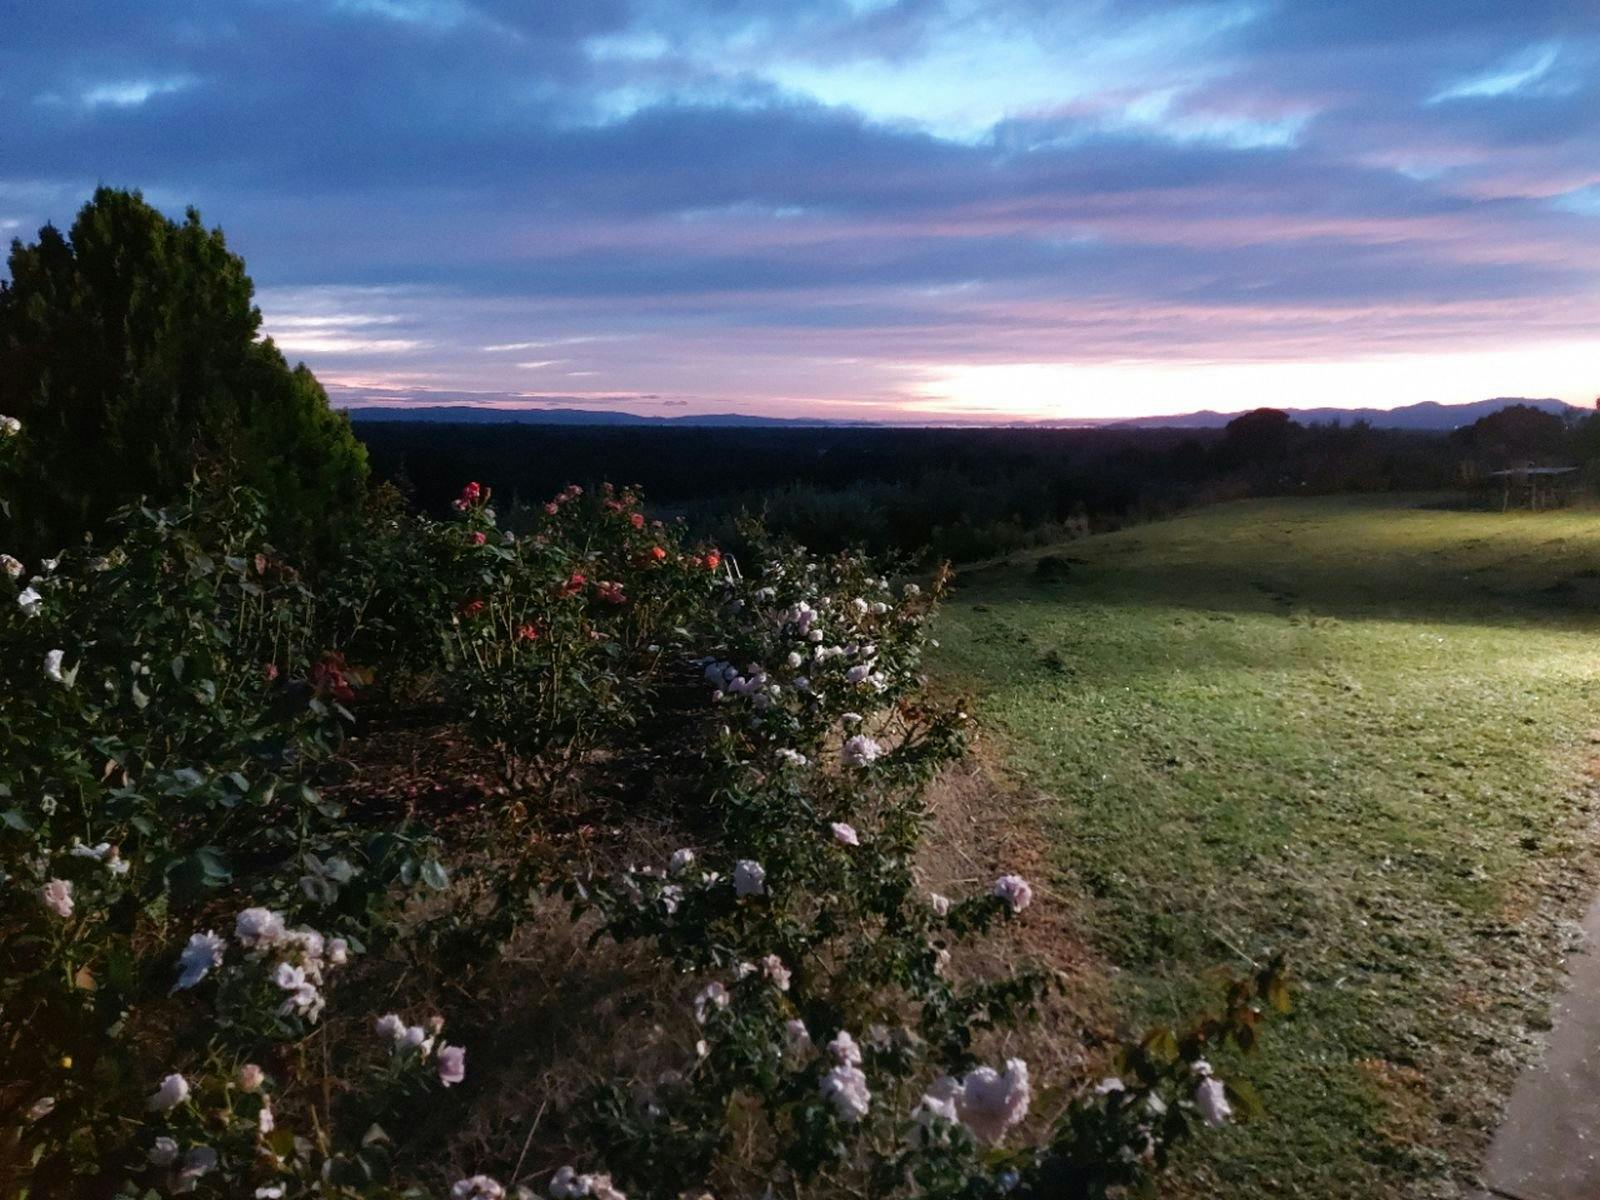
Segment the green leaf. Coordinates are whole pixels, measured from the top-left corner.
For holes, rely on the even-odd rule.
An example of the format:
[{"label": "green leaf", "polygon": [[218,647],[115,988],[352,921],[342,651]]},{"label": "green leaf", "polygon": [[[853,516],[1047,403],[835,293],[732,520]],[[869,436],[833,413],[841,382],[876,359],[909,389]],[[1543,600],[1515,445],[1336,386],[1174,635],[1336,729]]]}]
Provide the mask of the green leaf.
[{"label": "green leaf", "polygon": [[329,878],[339,883],[349,883],[353,878],[355,873],[353,868],[349,862],[343,858],[335,856],[324,863],[322,868]]},{"label": "green leaf", "polygon": [[1262,1117],[1265,1113],[1265,1109],[1257,1093],[1247,1081],[1241,1079],[1225,1081],[1226,1090],[1236,1100],[1246,1116],[1253,1119]]},{"label": "green leaf", "polygon": [[424,882],[430,887],[436,890],[444,890],[449,882],[447,870],[435,857],[424,860],[421,866],[421,875]]},{"label": "green leaf", "polygon": [[287,1128],[279,1127],[266,1137],[266,1142],[276,1156],[282,1159],[288,1159],[295,1151],[295,1140],[293,1132]]},{"label": "green leaf", "polygon": [[1268,1000],[1273,1009],[1280,1014],[1288,1014],[1292,1009],[1291,989],[1286,981],[1280,976],[1275,976],[1268,985]]},{"label": "green leaf", "polygon": [[200,864],[203,875],[209,884],[218,885],[231,881],[232,872],[221,852],[213,847],[203,847],[195,852],[195,856]]}]

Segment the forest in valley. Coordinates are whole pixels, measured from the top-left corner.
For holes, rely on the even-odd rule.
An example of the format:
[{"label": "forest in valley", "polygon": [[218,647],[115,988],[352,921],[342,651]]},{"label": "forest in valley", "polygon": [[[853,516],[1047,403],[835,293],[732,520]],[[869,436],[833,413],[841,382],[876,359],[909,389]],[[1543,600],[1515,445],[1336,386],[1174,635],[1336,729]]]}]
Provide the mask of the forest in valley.
[{"label": "forest in valley", "polygon": [[1531,464],[1581,467],[1558,497],[1568,503],[1600,478],[1600,414],[1572,412],[1565,417],[1528,405],[1512,404],[1447,434],[1366,425],[1303,424],[1284,409],[1249,412],[1214,430],[1112,427],[1083,429],[816,427],[789,428],[629,427],[379,421],[356,420],[374,472],[426,511],[443,511],[462,473],[495,477],[510,514],[571,480],[625,479],[642,485],[656,507],[726,541],[736,538],[741,514],[760,515],[767,527],[825,551],[854,546],[931,561],[974,561],[1174,512],[1189,505],[1253,496],[1449,491],[1462,503],[1499,507],[1505,499],[1491,473]]}]

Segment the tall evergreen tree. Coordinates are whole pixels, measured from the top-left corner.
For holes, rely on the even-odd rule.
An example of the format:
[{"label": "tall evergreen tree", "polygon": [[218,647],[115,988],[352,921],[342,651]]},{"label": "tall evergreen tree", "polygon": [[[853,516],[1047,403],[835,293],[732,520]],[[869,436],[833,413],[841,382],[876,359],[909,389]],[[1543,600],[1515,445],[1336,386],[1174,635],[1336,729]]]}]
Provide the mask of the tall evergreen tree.
[{"label": "tall evergreen tree", "polygon": [[12,507],[20,542],[42,549],[95,530],[116,507],[143,495],[160,502],[177,495],[196,475],[255,486],[267,497],[280,539],[303,546],[323,535],[329,516],[353,509],[363,492],[367,471],[365,450],[304,365],[292,369],[270,340],[257,340],[261,318],[243,260],[229,250],[220,229],[206,230],[193,207],[178,224],[144,201],[139,192],[99,188],[65,235],[47,224],[34,244],[12,241],[8,282],[0,282],[0,411],[23,420],[24,434]]}]

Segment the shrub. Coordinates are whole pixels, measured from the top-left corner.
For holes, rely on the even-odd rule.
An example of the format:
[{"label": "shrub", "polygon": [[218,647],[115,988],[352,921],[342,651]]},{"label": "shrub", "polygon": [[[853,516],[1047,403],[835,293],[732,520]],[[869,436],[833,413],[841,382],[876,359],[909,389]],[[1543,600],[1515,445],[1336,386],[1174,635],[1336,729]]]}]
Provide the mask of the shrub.
[{"label": "shrub", "polygon": [[647,939],[667,965],[702,982],[689,1015],[700,1028],[695,1058],[646,1089],[600,1085],[588,1102],[598,1161],[642,1196],[668,1198],[751,1172],[778,1192],[922,1197],[1091,1196],[1148,1178],[1192,1124],[1219,1123],[1249,1094],[1213,1079],[1206,1049],[1250,1044],[1261,1000],[1284,1001],[1277,967],[1230,988],[1227,1011],[1179,1035],[1158,1030],[1120,1056],[1121,1075],[1068,1105],[1041,1140],[1018,1137],[1033,1094],[1026,1062],[985,1063],[982,1035],[1020,1022],[1057,981],[1036,968],[976,979],[956,973],[963,947],[1029,907],[1033,889],[1018,875],[1001,875],[988,889],[957,899],[920,889],[913,863],[924,825],[923,785],[964,748],[966,715],[923,696],[919,671],[928,621],[949,580],[942,572],[926,592],[910,584],[898,594],[857,554],[824,559],[768,550],[722,589],[716,652],[701,661],[711,697],[697,794],[714,797],[707,850],[681,849],[665,864],[559,884],[565,898],[600,915],[605,931],[619,940]]},{"label": "shrub", "polygon": [[270,340],[257,341],[261,313],[251,304],[253,287],[242,260],[228,250],[220,230],[206,230],[193,208],[179,225],[131,192],[99,188],[65,235],[46,225],[33,245],[12,242],[9,282],[0,282],[0,408],[27,426],[19,485],[13,493],[13,547],[43,554],[101,528],[113,512],[144,495],[159,505],[176,501],[197,473],[251,486],[268,498],[268,518],[279,541],[298,548],[331,543],[341,514],[357,507],[367,472],[365,451],[304,365],[291,370]]},{"label": "shrub", "polygon": [[593,749],[637,729],[647,716],[653,686],[663,666],[681,660],[692,642],[688,625],[702,611],[722,563],[716,550],[689,551],[675,528],[645,518],[634,493],[605,486],[599,498],[585,498],[581,488],[569,487],[544,506],[531,529],[520,537],[499,529],[486,491],[471,483],[456,503],[463,520],[443,527],[426,526],[447,576],[454,581],[454,603],[444,643],[448,693],[465,714],[471,729],[500,754],[508,780],[548,788],[565,776]]},{"label": "shrub", "polygon": [[[894,585],[859,553],[818,558],[747,529],[743,564],[647,519],[632,492],[565,490],[521,536],[500,531],[486,490],[471,484],[443,523],[379,508],[334,571],[305,577],[266,542],[262,503],[249,491],[193,492],[180,504],[124,510],[111,541],[33,563],[0,558],[0,685],[12,699],[0,716],[0,1037],[13,1052],[0,1091],[0,1179],[26,1194],[411,1196],[445,1183],[457,1200],[502,1198],[523,1157],[443,1176],[447,1147],[425,1137],[452,1122],[469,1055],[429,997],[479,1009],[494,1000],[485,963],[557,895],[599,937],[644,946],[659,980],[692,979],[693,1000],[661,1018],[694,1039],[692,1055],[644,1089],[597,1077],[567,1118],[581,1157],[546,1180],[551,1197],[855,1192],[888,1197],[1094,1196],[1151,1179],[1175,1141],[1252,1105],[1247,1088],[1216,1078],[1205,1056],[1216,1047],[1250,1050],[1264,1008],[1285,1003],[1280,965],[1229,986],[1224,1012],[1121,1048],[1115,1078],[1048,1106],[1022,1060],[999,1061],[989,1036],[1025,1018],[1058,982],[1050,971],[967,972],[963,949],[1029,908],[1033,888],[1013,873],[960,898],[926,894],[913,866],[926,819],[923,785],[963,750],[969,722],[960,707],[930,699],[920,675],[930,619],[949,581]],[[511,804],[446,834],[336,805],[318,784],[353,712],[374,701],[369,669],[429,672],[449,713],[509,767]],[[653,776],[651,819],[681,829],[685,847],[657,866],[592,869],[536,852],[525,827],[545,801],[583,789],[622,759]]]},{"label": "shrub", "polygon": [[[237,1062],[273,1062],[305,1034],[320,1013],[322,975],[383,933],[402,898],[394,884],[438,872],[428,839],[350,822],[312,786],[310,771],[336,739],[350,684],[337,659],[308,643],[314,597],[262,538],[260,501],[236,491],[163,509],[139,507],[120,514],[116,541],[31,564],[9,563],[0,584],[0,688],[17,701],[0,708],[0,856],[5,915],[0,935],[0,1033],[9,1048],[7,1082],[0,1087],[1,1179],[32,1178],[36,1194],[75,1194],[144,1167],[149,1136],[173,1137],[202,1150],[202,1111],[234,1130],[238,1097],[225,1081]],[[277,933],[246,946],[245,962],[228,962],[215,1008],[168,1000],[223,966],[235,913],[277,911]],[[145,1125],[146,1094],[182,1058],[190,1098],[151,1128]],[[158,1166],[175,1180],[213,1160],[203,1154]]]}]

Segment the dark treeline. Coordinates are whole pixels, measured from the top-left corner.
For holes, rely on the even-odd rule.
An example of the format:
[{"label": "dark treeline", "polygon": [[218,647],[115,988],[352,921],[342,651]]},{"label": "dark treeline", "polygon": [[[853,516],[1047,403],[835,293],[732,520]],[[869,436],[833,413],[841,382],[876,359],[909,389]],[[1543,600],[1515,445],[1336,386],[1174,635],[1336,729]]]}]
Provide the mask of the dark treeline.
[{"label": "dark treeline", "polygon": [[1579,465],[1600,457],[1600,428],[1593,417],[1575,421],[1514,405],[1450,435],[1379,429],[1365,424],[1302,426],[1275,409],[1246,414],[1222,430],[1112,429],[657,428],[377,423],[358,425],[376,475],[394,481],[422,508],[440,511],[469,477],[494,485],[505,509],[539,502],[570,481],[591,486],[605,479],[641,484],[657,508],[729,540],[740,512],[761,513],[770,526],[821,550],[857,545],[968,561],[1169,512],[1191,504],[1248,495],[1472,488],[1494,469],[1533,462]]}]

